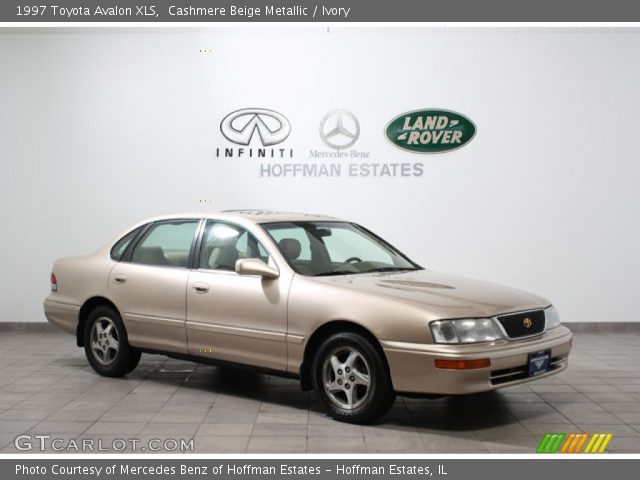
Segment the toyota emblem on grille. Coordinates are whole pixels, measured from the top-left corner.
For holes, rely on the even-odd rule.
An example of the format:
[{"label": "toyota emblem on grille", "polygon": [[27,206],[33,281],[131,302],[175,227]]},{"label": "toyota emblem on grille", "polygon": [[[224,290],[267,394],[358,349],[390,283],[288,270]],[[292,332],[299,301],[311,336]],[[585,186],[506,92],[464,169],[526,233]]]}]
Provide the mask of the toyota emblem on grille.
[{"label": "toyota emblem on grille", "polygon": [[289,136],[291,129],[290,123],[285,116],[273,110],[261,109],[244,109],[235,111],[227,115],[222,121],[220,125],[220,129],[225,138],[234,143],[242,145],[249,145],[256,131],[263,146],[271,146],[282,142]]},{"label": "toyota emblem on grille", "polygon": [[524,327],[528,329],[531,328],[532,324],[533,323],[531,319],[527,317],[527,318],[524,319],[523,322]]}]

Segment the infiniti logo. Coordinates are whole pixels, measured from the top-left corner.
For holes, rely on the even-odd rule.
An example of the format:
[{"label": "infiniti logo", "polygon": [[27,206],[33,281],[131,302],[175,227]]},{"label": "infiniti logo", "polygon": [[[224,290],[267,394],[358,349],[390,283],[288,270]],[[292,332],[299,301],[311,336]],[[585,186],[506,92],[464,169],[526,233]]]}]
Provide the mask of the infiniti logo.
[{"label": "infiniti logo", "polygon": [[358,120],[351,112],[344,110],[333,110],[325,115],[320,124],[320,135],[325,144],[332,148],[339,150],[348,148],[356,142],[359,136],[360,128]]},{"label": "infiniti logo", "polygon": [[271,146],[282,142],[289,136],[291,129],[290,123],[285,116],[272,110],[251,108],[234,111],[221,120],[220,129],[225,138],[234,143],[241,145],[249,145],[256,131],[263,146]]}]

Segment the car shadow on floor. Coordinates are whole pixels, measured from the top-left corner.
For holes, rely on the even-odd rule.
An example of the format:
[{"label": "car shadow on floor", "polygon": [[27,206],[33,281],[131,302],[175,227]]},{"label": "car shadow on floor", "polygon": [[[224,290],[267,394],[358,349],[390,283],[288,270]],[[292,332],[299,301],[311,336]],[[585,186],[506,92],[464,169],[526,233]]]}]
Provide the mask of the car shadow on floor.
[{"label": "car shadow on floor", "polygon": [[[514,423],[518,421],[509,410],[504,402],[501,393],[495,392],[456,396],[446,396],[435,399],[425,398],[421,399],[407,398],[400,397],[388,414],[380,418],[377,423],[381,425],[394,425],[403,426],[412,425],[420,429],[451,431],[467,431],[480,430]],[[404,404],[404,408],[398,405],[399,401]]]},{"label": "car shadow on floor", "polygon": [[[260,403],[260,410],[272,408],[293,413],[306,411],[318,418],[324,416],[329,420],[328,412],[314,393],[302,391],[297,380],[269,375],[244,367],[226,366],[220,367],[172,361],[164,362],[143,363],[139,372],[147,381],[172,384],[180,383],[180,389],[188,389],[194,392],[209,392],[213,395],[220,395],[228,398],[235,398],[240,402],[254,401]],[[460,396],[446,396],[438,398],[418,398],[398,397],[389,412],[379,419],[371,423],[373,427],[402,430],[417,428],[434,431],[475,431],[519,422],[510,411],[504,396],[498,391],[484,393]]]}]

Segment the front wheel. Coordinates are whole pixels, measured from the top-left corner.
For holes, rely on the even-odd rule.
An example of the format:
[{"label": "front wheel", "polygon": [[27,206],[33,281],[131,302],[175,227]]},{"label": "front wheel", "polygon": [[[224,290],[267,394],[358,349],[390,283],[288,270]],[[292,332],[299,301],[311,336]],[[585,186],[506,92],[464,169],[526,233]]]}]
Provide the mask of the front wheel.
[{"label": "front wheel", "polygon": [[329,409],[332,417],[339,421],[354,423],[366,423],[384,414],[391,406],[395,398],[386,362],[381,352],[366,338],[357,334],[348,332],[334,335],[326,339],[317,350],[313,363],[314,388]]},{"label": "front wheel", "polygon": [[84,332],[84,344],[86,357],[94,370],[101,375],[111,377],[123,376],[130,372],[138,365],[141,355],[140,351],[136,350],[129,346],[124,326],[119,314],[112,308],[105,306],[96,307],[89,315]]}]

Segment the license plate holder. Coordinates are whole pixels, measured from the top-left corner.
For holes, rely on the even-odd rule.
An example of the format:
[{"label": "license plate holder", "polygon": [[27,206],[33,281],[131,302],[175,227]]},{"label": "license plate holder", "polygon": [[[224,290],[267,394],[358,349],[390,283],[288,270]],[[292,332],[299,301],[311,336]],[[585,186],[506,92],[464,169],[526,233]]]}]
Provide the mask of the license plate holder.
[{"label": "license plate holder", "polygon": [[547,372],[549,370],[550,364],[551,354],[550,350],[537,351],[539,352],[530,353],[528,357],[528,373],[529,377],[534,377]]}]

